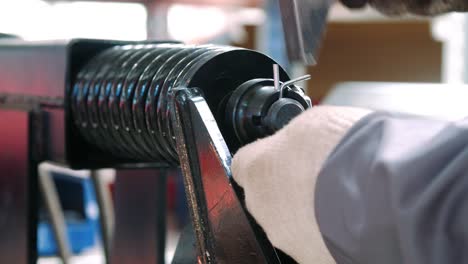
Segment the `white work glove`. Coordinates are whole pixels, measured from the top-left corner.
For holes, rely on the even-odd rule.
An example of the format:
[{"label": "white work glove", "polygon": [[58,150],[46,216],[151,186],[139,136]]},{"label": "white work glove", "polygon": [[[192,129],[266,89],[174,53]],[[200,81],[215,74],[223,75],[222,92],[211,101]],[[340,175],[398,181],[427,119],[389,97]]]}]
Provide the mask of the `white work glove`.
[{"label": "white work glove", "polygon": [[325,246],[316,222],[314,207],[315,183],[322,166],[330,153],[353,124],[370,112],[369,110],[341,107],[321,106],[312,108],[291,121],[287,126],[272,136],[257,141],[240,149],[233,158],[232,169],[234,179],[244,190],[247,209],[261,226],[274,246],[282,250],[300,263],[311,264],[335,263]]}]

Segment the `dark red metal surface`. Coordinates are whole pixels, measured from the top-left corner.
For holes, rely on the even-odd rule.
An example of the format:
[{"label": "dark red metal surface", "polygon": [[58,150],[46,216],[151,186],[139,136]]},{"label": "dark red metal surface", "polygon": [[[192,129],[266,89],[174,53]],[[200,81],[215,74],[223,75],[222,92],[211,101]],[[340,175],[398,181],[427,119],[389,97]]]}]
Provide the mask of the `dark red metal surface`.
[{"label": "dark red metal surface", "polygon": [[20,45],[15,41],[8,41],[9,44],[2,44],[0,47],[0,71],[1,75],[0,82],[0,91],[3,93],[42,96],[63,98],[64,94],[66,71],[67,70],[66,59],[67,46],[62,43],[55,43],[28,45],[24,42]]},{"label": "dark red metal surface", "polygon": [[0,108],[0,127],[1,131],[0,142],[0,232],[1,236],[0,243],[0,263],[31,263],[35,262],[36,236],[35,220],[37,216],[35,208],[36,194],[35,185],[37,174],[36,166],[37,164],[31,157],[33,145],[29,134],[31,127],[31,116],[30,112],[18,110],[6,110]]},{"label": "dark red metal surface", "polygon": [[29,105],[33,103],[40,105],[47,114],[47,123],[43,124],[47,130],[45,139],[47,148],[46,158],[51,161],[66,162],[72,167],[79,168],[112,167],[125,161],[116,161],[111,157],[96,153],[84,142],[68,116],[69,108],[67,97],[69,86],[77,72],[91,57],[103,50],[112,46],[121,45],[128,42],[97,40],[78,40],[35,42],[28,42],[20,40],[8,40],[0,42],[0,103],[9,107],[15,107]]},{"label": "dark red metal surface", "polygon": [[116,221],[111,253],[111,263],[118,264],[150,263],[159,264],[165,263],[164,258],[165,249],[166,195],[166,182],[167,172],[164,170],[146,169],[133,169],[129,170],[117,170],[115,186],[115,209]]}]

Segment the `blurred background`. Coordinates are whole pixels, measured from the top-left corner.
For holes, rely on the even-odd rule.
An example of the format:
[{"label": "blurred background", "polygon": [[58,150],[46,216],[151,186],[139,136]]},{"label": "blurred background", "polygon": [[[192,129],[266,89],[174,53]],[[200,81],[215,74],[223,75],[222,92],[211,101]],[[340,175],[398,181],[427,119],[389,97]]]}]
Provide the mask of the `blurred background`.
[{"label": "blurred background", "polygon": [[315,101],[320,101],[334,84],[345,81],[439,82],[462,83],[468,79],[465,64],[467,53],[466,48],[467,36],[466,31],[467,17],[461,14],[451,14],[433,19],[410,17],[399,19],[388,19],[370,9],[350,11],[337,3],[332,10],[327,34],[320,56],[320,62],[317,67],[306,69],[295,69],[294,65],[288,65],[284,49],[283,35],[277,0],[142,0],[86,1],[24,0],[1,0],[0,5],[0,32],[14,34],[26,40],[37,40],[79,38],[118,39],[124,40],[167,39],[179,40],[187,43],[204,43],[229,44],[259,50],[272,56],[291,71],[300,70],[310,72],[312,76],[309,93]]},{"label": "blurred background", "polygon": [[[356,105],[452,118],[459,118],[468,114],[464,98],[459,96],[460,92],[466,95],[463,83],[468,82],[468,16],[461,14],[449,14],[431,19],[415,17],[388,19],[370,9],[351,11],[338,4],[333,7],[327,32],[319,57],[319,64],[313,68],[288,63],[286,54],[278,4],[276,0],[143,0],[91,1],[17,0],[0,0],[0,33],[15,35],[23,39],[37,41],[56,39],[83,38],[124,40],[178,40],[192,44],[210,43],[232,45],[258,50],[271,56],[287,69],[293,77],[311,73],[312,79],[304,86],[315,103],[322,103]],[[99,236],[99,211],[92,190],[88,171],[79,172],[63,169],[50,165],[47,169],[53,176],[67,220],[67,227],[71,246],[75,255],[73,263],[104,263]],[[181,177],[170,177],[168,184],[168,260],[171,259],[178,237],[179,231],[188,220],[183,187]],[[61,263],[54,256],[57,252],[47,215],[43,212],[38,232],[39,263]],[[115,172],[109,170],[102,172],[111,193]],[[445,97],[454,86],[457,92]]]}]

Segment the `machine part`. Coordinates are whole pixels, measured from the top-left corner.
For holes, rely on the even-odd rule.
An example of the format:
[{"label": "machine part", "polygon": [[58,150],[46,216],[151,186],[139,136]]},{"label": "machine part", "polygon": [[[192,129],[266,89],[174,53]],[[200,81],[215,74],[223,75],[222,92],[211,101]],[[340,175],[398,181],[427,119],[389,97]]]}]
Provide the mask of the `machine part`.
[{"label": "machine part", "polygon": [[[90,100],[86,98],[95,93],[95,86],[89,93],[90,87],[89,89],[91,79],[99,80],[97,77],[100,72],[96,72],[100,67],[104,71],[109,71],[108,61],[104,59],[108,53],[116,53],[116,49],[112,49],[100,54],[100,59],[95,63],[88,66],[86,71],[81,71],[77,76],[72,92],[71,100],[70,104],[71,110],[75,114],[73,119],[76,126],[87,140],[95,142],[100,147],[104,146],[113,147],[113,145],[108,144],[108,140],[99,137],[93,133],[97,123],[99,123],[91,118],[97,116],[91,111],[86,111],[85,104],[89,110],[88,101]],[[90,127],[87,121],[86,114],[88,114],[89,120],[92,125]],[[89,128],[90,133],[84,133],[84,131]],[[112,152],[122,151],[115,148]],[[109,135],[108,137],[113,135]]]},{"label": "machine part", "polygon": [[[144,143],[150,147],[157,154],[156,159],[159,158],[163,160],[169,160],[169,156],[165,153],[158,151],[162,148],[160,144],[154,136],[154,131],[150,130],[146,123],[146,114],[145,112],[148,95],[148,91],[152,80],[160,66],[162,64],[171,56],[172,50],[181,48],[174,45],[158,48],[157,56],[145,68],[140,75],[133,94],[132,107],[131,111],[127,112],[132,115],[132,120],[134,129],[132,130],[135,137],[140,137]],[[130,93],[128,97],[131,97]]]},{"label": "machine part", "polygon": [[54,237],[57,244],[59,256],[64,264],[70,263],[71,251],[68,238],[63,210],[61,205],[56,187],[47,165],[43,164],[38,167],[39,172],[38,175],[40,191],[45,203],[47,211],[49,214],[52,228],[53,228]]},{"label": "machine part", "polygon": [[[171,71],[168,75],[164,83],[162,92],[167,94],[174,88],[178,87],[179,83],[185,76],[184,76],[194,63],[203,63],[220,53],[225,52],[232,48],[226,47],[207,46],[199,50],[199,55],[195,52],[180,61]],[[162,111],[158,116],[161,121],[161,125],[166,124],[163,128],[164,133],[161,133],[167,137],[172,136],[171,140],[173,141],[174,139],[170,114],[170,108],[168,102],[168,97],[167,96],[161,97],[158,103],[158,111]],[[177,158],[177,151],[176,153],[175,143],[170,145],[170,150]]]},{"label": "machine part", "polygon": [[166,153],[172,163],[177,163],[177,156],[171,148],[172,135],[169,135],[165,129],[165,122],[162,116],[165,110],[162,101],[166,94],[167,85],[166,80],[171,73],[173,68],[175,68],[180,62],[185,60],[191,54],[197,54],[198,50],[193,46],[189,46],[174,53],[173,53],[159,69],[155,74],[150,87],[146,108],[147,112],[146,117],[146,121],[151,128],[152,133],[156,136],[162,147],[162,151]]},{"label": "machine part", "polygon": [[[123,150],[113,144],[109,141],[109,137],[112,138],[112,136],[104,133],[108,128],[106,124],[102,121],[101,114],[98,109],[98,105],[102,103],[100,94],[105,89],[104,84],[104,80],[111,69],[111,63],[110,59],[114,56],[119,52],[119,47],[109,50],[109,54],[108,59],[97,63],[97,64],[94,76],[88,80],[90,88],[87,98],[86,103],[87,112],[89,124],[89,134],[92,140],[101,148],[110,148],[117,152],[122,153]],[[100,129],[96,129],[99,127]]]},{"label": "machine part", "polygon": [[100,171],[92,170],[90,175],[96,195],[98,207],[99,207],[99,217],[101,233],[102,241],[106,263],[110,263],[111,243],[113,237],[113,233],[115,222],[114,208],[110,191],[109,187],[103,179],[99,174]]},{"label": "machine part", "polygon": [[165,45],[159,45],[158,47],[149,51],[137,61],[129,72],[124,83],[120,100],[122,103],[120,114],[121,124],[123,125],[122,130],[128,133],[131,140],[135,142],[136,145],[143,147],[146,155],[155,159],[161,159],[161,154],[157,153],[145,139],[145,137],[141,135],[141,130],[136,133],[136,129],[133,123],[133,114],[132,112],[133,102],[132,98],[135,98],[135,91],[139,81],[140,77],[151,62],[158,58],[161,53],[167,50]]},{"label": "machine part", "polygon": [[279,69],[279,65],[278,64],[274,64],[273,67],[273,77],[275,90],[280,91],[281,88],[280,83]]},{"label": "machine part", "polygon": [[284,33],[288,54],[290,61],[298,61],[302,62],[306,65],[313,65],[317,64],[317,55],[325,30],[329,10],[334,1],[332,0],[280,0],[279,2],[281,11]]},{"label": "machine part", "polygon": [[[283,97],[284,89],[293,85],[299,82],[305,81],[311,79],[311,76],[309,75],[305,75],[300,77],[299,77],[283,83],[280,87],[279,89],[280,91],[280,95],[279,99],[280,101]],[[296,90],[297,92],[297,89]]]},{"label": "machine part", "polygon": [[[266,135],[270,135],[285,126],[288,122],[311,106],[311,102],[309,98],[302,93],[298,87],[292,89],[288,86],[278,90],[274,86],[274,81],[270,79],[255,79],[246,82],[234,91],[227,104],[226,111],[226,118],[227,124],[235,134],[238,142],[243,145],[251,142]],[[279,97],[284,88],[284,98]]]},{"label": "machine part", "polygon": [[0,171],[2,171],[0,178],[0,230],[2,235],[0,241],[0,263],[34,263],[37,257],[37,233],[38,209],[38,164],[42,157],[43,136],[42,123],[44,117],[38,109],[38,105],[34,103],[18,106],[3,105],[0,101],[0,125],[2,129],[0,140]]},{"label": "machine part", "polygon": [[291,99],[287,98],[283,98],[275,102],[269,109],[267,115],[264,117],[263,122],[267,128],[268,127],[270,131],[277,131],[279,130],[289,123],[292,119],[300,114],[306,110],[298,101]]},{"label": "machine part", "polygon": [[232,178],[231,169],[231,154],[225,142],[209,107],[200,90],[196,89],[179,89],[174,92],[174,103],[173,122],[180,162],[184,177],[187,197],[191,214],[197,248],[198,259],[191,263],[281,263],[273,247],[257,229],[253,228],[248,216],[231,183]]},{"label": "machine part", "polygon": [[167,177],[175,170],[157,169],[116,169],[115,192],[115,214],[116,218],[114,234],[111,248],[110,263],[115,264],[132,264],[136,263],[147,264],[161,264],[165,263],[166,226],[166,213]]},{"label": "machine part", "polygon": [[[264,120],[263,125],[269,128],[269,130],[274,132],[279,130],[289,123],[293,118],[304,112],[306,108],[301,105],[300,102],[289,98],[284,98],[284,90],[289,87],[299,82],[311,79],[311,75],[305,75],[283,83],[279,86],[280,81],[279,76],[277,73],[276,74],[278,65],[274,65],[274,80],[275,90],[279,90],[279,99],[274,103],[270,107],[266,115],[263,120]],[[305,100],[309,107],[311,107],[311,102],[305,95],[304,97],[303,91],[298,88],[290,91],[297,91],[301,96]]]},{"label": "machine part", "polygon": [[113,73],[114,75],[109,78],[110,91],[107,100],[108,121],[111,127],[110,131],[119,139],[119,141],[126,145],[125,152],[133,157],[137,160],[144,160],[149,156],[143,152],[144,148],[136,145],[131,138],[129,133],[127,131],[123,131],[123,127],[120,118],[121,97],[124,89],[123,84],[125,81],[127,75],[136,62],[146,53],[151,49],[151,45],[147,46],[142,45],[135,48],[136,49],[128,52],[129,56],[120,63],[113,64]]},{"label": "machine part", "polygon": [[[0,86],[5,96],[0,96],[0,104],[9,110],[1,111],[8,139],[2,146],[8,154],[0,160],[5,171],[14,171],[15,177],[2,179],[7,187],[12,183],[19,186],[0,190],[0,203],[10,215],[3,221],[10,230],[5,230],[1,248],[3,262],[25,263],[36,260],[35,250],[37,213],[35,186],[38,161],[66,162],[74,169],[118,168],[115,231],[112,241],[111,261],[126,263],[162,262],[164,258],[164,211],[165,169],[181,164],[184,169],[185,186],[192,206],[192,214],[198,250],[200,262],[211,263],[217,260],[224,263],[255,262],[279,263],[277,254],[260,227],[256,226],[242,204],[242,193],[234,191],[235,183],[230,180],[229,156],[243,145],[235,135],[234,127],[226,119],[226,108],[235,91],[246,82],[266,78],[269,88],[273,82],[271,67],[275,62],[266,56],[256,52],[237,48],[216,46],[189,46],[173,43],[136,44],[105,41],[78,41],[63,43],[0,43]],[[189,94],[192,89],[179,87],[199,87],[195,96],[175,104],[175,92],[183,91]],[[299,100],[307,101],[298,87],[290,86],[284,98],[295,100],[290,94],[297,94]],[[33,111],[43,112],[47,119],[31,118]],[[287,74],[278,66],[280,80],[289,81]],[[20,199],[11,201],[10,192]],[[10,108],[23,109],[12,114]],[[22,142],[11,141],[11,138],[21,138]],[[262,137],[267,134],[257,134],[250,137]],[[152,169],[145,178],[145,169]],[[180,111],[176,114],[176,104]]]},{"label": "machine part", "polygon": [[[172,110],[169,98],[172,90],[178,87],[200,87],[219,124],[225,124],[226,104],[232,92],[245,82],[255,79],[272,77],[271,66],[276,63],[269,58],[257,52],[237,48],[211,45],[189,46],[178,44],[147,44],[143,45],[124,45],[105,50],[94,57],[79,72],[75,80],[71,96],[71,111],[76,125],[85,140],[103,151],[128,160],[148,162],[164,162],[174,165],[178,164],[178,157],[172,123]],[[271,125],[271,123],[285,118],[273,119],[269,121],[269,133],[250,135],[250,138],[262,137],[275,131],[279,124]],[[236,137],[227,137],[231,150],[235,151],[241,144]],[[281,79],[287,81],[288,77],[284,71],[278,67],[277,74]],[[264,105],[264,102],[256,101],[252,103]],[[302,98],[290,95],[293,100]],[[270,113],[285,113],[278,110]],[[260,96],[259,100],[270,98]]]}]

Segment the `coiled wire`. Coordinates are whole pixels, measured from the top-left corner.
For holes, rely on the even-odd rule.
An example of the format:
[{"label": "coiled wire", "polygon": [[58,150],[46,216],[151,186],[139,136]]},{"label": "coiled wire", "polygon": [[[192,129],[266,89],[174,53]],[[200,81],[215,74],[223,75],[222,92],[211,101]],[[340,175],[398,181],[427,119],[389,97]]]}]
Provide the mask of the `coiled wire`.
[{"label": "coiled wire", "polygon": [[[237,86],[250,79],[257,77],[271,77],[269,72],[274,61],[262,54],[251,51],[229,47],[212,45],[192,46],[177,44],[146,44],[144,45],[133,45],[117,46],[104,51],[89,61],[77,75],[73,85],[70,104],[75,125],[85,139],[105,152],[122,158],[141,161],[162,161],[172,164],[178,164],[174,135],[171,123],[171,109],[168,103],[170,91],[176,87],[200,87],[207,95],[207,101],[212,101],[215,106],[211,111],[217,111],[217,107]],[[229,62],[237,58],[241,61],[233,66]]]}]

